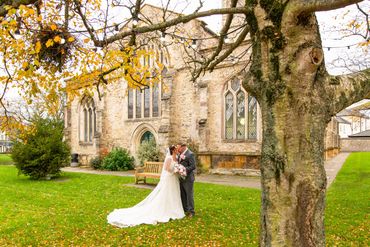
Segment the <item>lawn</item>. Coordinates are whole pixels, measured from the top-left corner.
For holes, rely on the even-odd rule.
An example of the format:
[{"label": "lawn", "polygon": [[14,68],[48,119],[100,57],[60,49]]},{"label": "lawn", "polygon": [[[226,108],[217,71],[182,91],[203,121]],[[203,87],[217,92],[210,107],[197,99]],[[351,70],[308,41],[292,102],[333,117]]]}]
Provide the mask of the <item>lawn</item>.
[{"label": "lawn", "polygon": [[154,226],[147,225],[126,229],[114,228],[106,223],[106,217],[109,212],[116,208],[133,206],[144,198],[151,191],[146,189],[140,189],[122,186],[126,183],[134,183],[133,178],[93,175],[74,173],[63,174],[64,181],[32,181],[23,176],[18,177],[16,169],[11,166],[0,166],[0,246],[9,245],[29,245],[40,246],[63,245],[106,246],[139,245],[143,246],[154,245],[173,245],[181,243],[183,245],[233,245],[256,246],[258,239],[259,209],[259,190],[196,183],[195,188],[195,201],[197,214],[196,218],[180,220]]},{"label": "lawn", "polygon": [[326,223],[327,246],[370,246],[370,158],[370,153],[352,153],[347,159],[336,179],[327,192],[327,205],[325,218]]},{"label": "lawn", "polygon": [[0,165],[8,165],[13,163],[13,161],[10,155],[11,154],[0,154]]},{"label": "lawn", "polygon": [[[32,181],[23,176],[18,177],[16,169],[12,166],[0,166],[0,246],[19,245],[49,246],[53,245],[60,246],[106,246],[110,245],[115,246],[185,245],[220,246],[258,246],[259,204],[260,190],[198,183],[195,184],[195,201],[197,214],[195,218],[180,220],[154,226],[145,225],[126,229],[114,228],[106,223],[106,215],[115,208],[133,206],[144,198],[151,191],[144,189],[140,189],[124,186],[124,184],[133,183],[133,178],[93,175],[74,173],[64,173],[62,179],[53,181]],[[370,153],[358,153],[350,156],[337,178],[328,192],[326,220],[327,238],[328,246],[367,246],[369,242],[368,230],[369,217]]]}]

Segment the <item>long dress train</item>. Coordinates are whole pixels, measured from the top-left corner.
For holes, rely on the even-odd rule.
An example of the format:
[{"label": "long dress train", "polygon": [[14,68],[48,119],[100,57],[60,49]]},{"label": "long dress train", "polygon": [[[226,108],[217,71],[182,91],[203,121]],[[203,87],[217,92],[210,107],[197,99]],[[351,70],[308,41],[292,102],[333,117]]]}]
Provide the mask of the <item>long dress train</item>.
[{"label": "long dress train", "polygon": [[135,206],[130,208],[116,209],[107,216],[108,223],[121,228],[134,226],[142,224],[156,224],[159,222],[167,222],[171,219],[180,219],[185,217],[181,201],[179,180],[176,174],[173,173],[175,163],[171,156],[167,156],[163,166],[160,181],[156,187],[145,199]]}]

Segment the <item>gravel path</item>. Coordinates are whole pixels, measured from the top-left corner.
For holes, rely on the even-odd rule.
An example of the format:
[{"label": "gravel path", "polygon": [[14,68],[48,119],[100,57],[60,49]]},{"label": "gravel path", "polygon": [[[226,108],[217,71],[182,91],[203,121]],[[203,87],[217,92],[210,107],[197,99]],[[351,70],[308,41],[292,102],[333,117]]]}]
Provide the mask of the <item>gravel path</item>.
[{"label": "gravel path", "polygon": [[[195,176],[197,182],[225,185],[260,189],[260,179],[257,177],[251,177],[232,175],[221,175],[205,174]],[[334,180],[336,176],[346,159],[350,153],[340,153],[335,157],[330,160],[325,162],[325,168],[327,175],[328,181],[327,186],[329,187]],[[104,175],[125,176],[134,177],[134,171],[117,172],[111,171],[106,171],[94,170],[90,168],[80,167],[66,167],[61,170],[68,172],[76,172],[93,174]],[[147,188],[152,189],[156,185],[142,185],[144,184],[137,185],[133,184],[129,184],[125,186],[131,186],[139,188]]]}]

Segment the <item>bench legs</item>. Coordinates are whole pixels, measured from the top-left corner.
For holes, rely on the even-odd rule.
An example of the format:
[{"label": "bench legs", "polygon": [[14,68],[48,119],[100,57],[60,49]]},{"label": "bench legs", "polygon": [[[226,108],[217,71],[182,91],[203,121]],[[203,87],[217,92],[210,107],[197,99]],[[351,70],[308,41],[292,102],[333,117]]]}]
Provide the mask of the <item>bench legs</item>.
[{"label": "bench legs", "polygon": [[142,178],[144,179],[139,179],[139,177],[135,176],[135,184],[138,184],[140,182],[138,181],[143,181],[144,183],[145,185],[146,183],[146,177]]}]

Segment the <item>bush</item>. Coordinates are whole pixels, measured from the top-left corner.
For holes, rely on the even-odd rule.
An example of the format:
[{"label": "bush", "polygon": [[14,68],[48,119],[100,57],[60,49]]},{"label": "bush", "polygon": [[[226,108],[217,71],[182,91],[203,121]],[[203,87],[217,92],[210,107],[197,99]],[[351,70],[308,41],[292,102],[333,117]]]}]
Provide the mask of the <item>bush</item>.
[{"label": "bush", "polygon": [[70,163],[70,150],[67,144],[63,140],[63,122],[49,119],[38,119],[31,125],[33,131],[28,132],[23,135],[22,139],[15,141],[11,155],[19,172],[28,176],[32,179],[39,179],[58,175],[60,172],[60,168]]},{"label": "bush", "polygon": [[129,153],[126,149],[119,148],[115,148],[103,159],[102,168],[107,170],[116,171],[124,170],[124,171],[133,169],[134,167],[134,159]]},{"label": "bush", "polygon": [[137,154],[139,160],[141,165],[142,165],[147,161],[159,161],[160,156],[160,152],[158,148],[154,139],[152,138],[151,138],[147,141],[142,142],[138,149]]},{"label": "bush", "polygon": [[96,157],[90,160],[90,166],[95,169],[102,169],[102,161],[103,161],[99,156],[97,157]]}]

